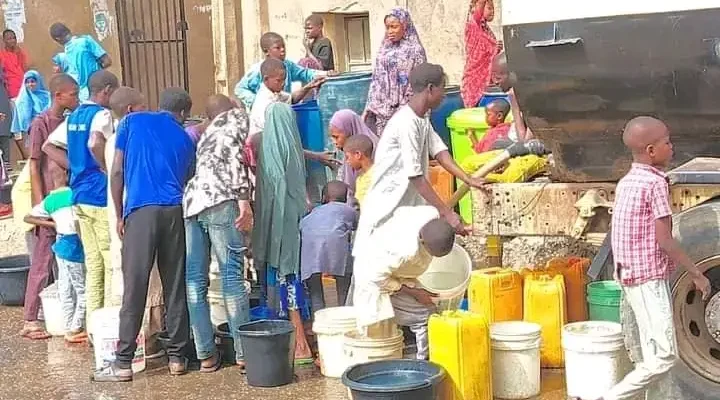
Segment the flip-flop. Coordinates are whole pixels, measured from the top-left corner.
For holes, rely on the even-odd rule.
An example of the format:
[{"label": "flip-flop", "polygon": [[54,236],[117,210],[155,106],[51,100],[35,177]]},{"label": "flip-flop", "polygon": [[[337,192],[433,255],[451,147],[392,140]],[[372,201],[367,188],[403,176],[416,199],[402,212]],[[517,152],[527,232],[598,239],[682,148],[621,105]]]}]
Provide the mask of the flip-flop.
[{"label": "flip-flop", "polygon": [[43,340],[50,339],[52,336],[47,332],[43,329],[23,329],[20,334],[21,337],[32,340]]},{"label": "flip-flop", "polygon": [[216,359],[215,363],[212,366],[208,367],[204,367],[203,368],[202,363],[199,371],[202,373],[212,373],[217,371],[221,368],[222,364],[222,359],[219,355],[215,355]]},{"label": "flip-flop", "polygon": [[295,365],[297,366],[301,366],[314,364],[314,358],[310,357],[311,358],[296,358],[294,362]]}]

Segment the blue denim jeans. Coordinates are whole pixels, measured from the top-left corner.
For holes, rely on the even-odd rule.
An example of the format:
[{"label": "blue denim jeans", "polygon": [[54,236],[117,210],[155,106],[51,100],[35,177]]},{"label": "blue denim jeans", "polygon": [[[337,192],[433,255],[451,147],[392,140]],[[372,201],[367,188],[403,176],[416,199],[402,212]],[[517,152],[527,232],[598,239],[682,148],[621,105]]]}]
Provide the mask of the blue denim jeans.
[{"label": "blue denim jeans", "polygon": [[188,309],[198,357],[202,360],[212,357],[217,352],[213,328],[210,317],[210,308],[207,298],[209,283],[210,250],[212,249],[217,259],[222,280],[222,287],[230,331],[233,337],[237,361],[244,361],[238,327],[249,321],[249,297],[244,284],[244,262],[245,242],[243,234],[235,228],[234,223],[239,214],[239,209],[236,201],[226,201],[185,220],[187,257],[186,266],[186,277]]}]

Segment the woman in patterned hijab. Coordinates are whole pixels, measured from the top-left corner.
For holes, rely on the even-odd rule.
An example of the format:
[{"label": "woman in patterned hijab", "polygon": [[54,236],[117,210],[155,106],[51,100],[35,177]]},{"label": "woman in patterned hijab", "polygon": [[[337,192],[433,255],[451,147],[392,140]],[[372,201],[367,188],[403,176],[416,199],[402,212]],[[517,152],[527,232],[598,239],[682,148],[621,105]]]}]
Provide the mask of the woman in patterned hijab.
[{"label": "woman in patterned hijab", "polygon": [[408,11],[402,8],[395,8],[385,17],[386,35],[376,58],[365,112],[363,118],[374,131],[380,136],[387,123],[393,115],[401,106],[406,104],[412,94],[409,79],[410,73],[414,67],[427,61],[426,53]]}]

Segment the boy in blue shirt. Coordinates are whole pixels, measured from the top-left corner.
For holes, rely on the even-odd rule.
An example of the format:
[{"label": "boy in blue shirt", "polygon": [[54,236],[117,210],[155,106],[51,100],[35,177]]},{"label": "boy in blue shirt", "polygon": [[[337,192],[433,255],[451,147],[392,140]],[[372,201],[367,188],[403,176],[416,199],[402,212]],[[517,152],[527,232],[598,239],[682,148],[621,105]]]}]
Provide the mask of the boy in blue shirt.
[{"label": "boy in blue shirt", "polygon": [[67,119],[67,127],[65,131],[58,129],[51,134],[43,149],[57,164],[68,168],[70,173],[69,184],[72,190],[73,200],[80,227],[81,238],[86,256],[87,315],[110,302],[111,282],[112,273],[110,251],[110,229],[107,216],[107,177],[105,155],[106,140],[114,133],[114,123],[109,107],[110,97],[119,86],[118,77],[106,70],[101,70],[94,73],[89,82],[91,94],[90,100],[82,103]]},{"label": "boy in blue shirt", "polygon": [[68,27],[61,23],[54,23],[50,29],[50,35],[54,41],[63,46],[67,65],[67,73],[73,77],[78,83],[80,87],[80,100],[85,101],[90,97],[89,84],[90,77],[98,70],[109,68],[112,63],[110,56],[95,39],[88,35],[78,36],[74,36]]},{"label": "boy in blue shirt", "polygon": [[[260,42],[262,50],[267,59],[272,58],[278,59],[284,63],[286,76],[283,92],[292,93],[292,83],[297,81],[301,82],[303,86],[307,85],[317,77],[328,76],[328,72],[308,69],[302,67],[295,63],[286,59],[286,52],[284,39],[278,34],[274,32],[268,32],[262,35]],[[261,71],[261,66],[263,62],[261,61],[252,66],[245,75],[235,87],[235,95],[245,106],[247,110],[251,110],[257,93],[263,83],[263,77]]]},{"label": "boy in blue shirt", "polygon": [[55,187],[41,203],[35,206],[23,220],[27,223],[57,230],[56,242],[52,247],[58,265],[58,290],[62,308],[66,332],[65,340],[70,343],[81,343],[87,341],[87,333],[84,328],[85,324],[85,280],[84,255],[82,245],[76,227],[76,218],[73,210],[72,191],[67,185],[67,176],[65,171],[57,167],[51,171]]},{"label": "boy in blue shirt", "polygon": [[136,338],[142,326],[151,269],[156,258],[166,301],[166,325],[170,340],[167,350],[170,375],[182,375],[187,371],[184,353],[189,339],[189,323],[185,276],[185,231],[182,206],[184,188],[193,170],[196,149],[191,139],[184,130],[182,124],[190,113],[192,102],[188,93],[181,88],[169,88],[161,94],[160,104],[161,112],[137,112],[126,115],[117,128],[116,149],[112,165],[111,180],[112,196],[117,215],[117,231],[123,241],[122,254],[122,265],[124,290],[120,314],[119,341],[115,361],[95,372],[94,380],[100,382],[120,382],[133,380],[131,364],[136,348]]}]

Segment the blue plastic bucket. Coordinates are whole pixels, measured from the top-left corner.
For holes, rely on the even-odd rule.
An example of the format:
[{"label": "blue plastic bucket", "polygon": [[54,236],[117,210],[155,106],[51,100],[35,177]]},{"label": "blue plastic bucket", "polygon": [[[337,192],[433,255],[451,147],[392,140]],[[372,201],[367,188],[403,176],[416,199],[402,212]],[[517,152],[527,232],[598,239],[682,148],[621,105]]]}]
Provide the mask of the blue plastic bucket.
[{"label": "blue plastic bucket", "polygon": [[[296,118],[303,148],[307,150],[319,152],[325,151],[325,137],[320,110],[317,100],[313,100],[296,104],[292,106],[296,114]],[[310,166],[313,168],[322,167],[322,165],[316,162],[312,162]]]},{"label": "blue plastic bucket", "polygon": [[450,131],[447,125],[447,120],[453,112],[463,108],[463,102],[460,91],[460,88],[456,86],[445,87],[445,97],[442,103],[436,108],[432,110],[430,118],[432,126],[450,150],[452,152],[451,146]]}]

